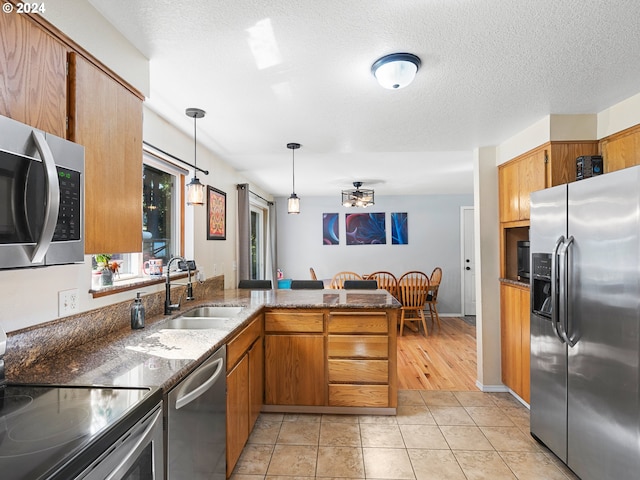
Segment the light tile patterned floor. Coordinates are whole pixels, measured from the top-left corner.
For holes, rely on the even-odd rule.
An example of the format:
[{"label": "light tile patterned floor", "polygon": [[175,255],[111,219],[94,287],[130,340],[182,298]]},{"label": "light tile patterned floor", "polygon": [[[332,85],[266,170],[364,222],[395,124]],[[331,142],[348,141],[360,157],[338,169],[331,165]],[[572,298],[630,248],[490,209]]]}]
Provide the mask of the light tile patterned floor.
[{"label": "light tile patterned floor", "polygon": [[529,411],[508,393],[462,392],[405,390],[399,392],[398,416],[265,414],[261,415],[233,473],[231,480],[353,479],[410,480],[478,480],[482,479],[555,480],[578,479],[553,454],[533,440],[529,433]]}]

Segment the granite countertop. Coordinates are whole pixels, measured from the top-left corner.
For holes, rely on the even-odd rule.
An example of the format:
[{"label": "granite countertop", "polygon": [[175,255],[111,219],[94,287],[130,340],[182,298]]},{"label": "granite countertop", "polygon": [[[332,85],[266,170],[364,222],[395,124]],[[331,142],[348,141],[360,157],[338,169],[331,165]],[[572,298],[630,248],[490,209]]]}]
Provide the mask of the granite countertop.
[{"label": "granite countertop", "polygon": [[530,287],[530,283],[528,281],[526,282],[518,280],[510,279],[501,277],[499,280],[502,283],[521,287],[528,288]]},{"label": "granite countertop", "polygon": [[[166,393],[220,347],[228,341],[266,307],[271,308],[400,308],[398,301],[384,290],[223,290],[204,301],[185,303],[182,309],[171,316],[157,315],[146,319],[145,328],[140,330],[122,329],[54,356],[37,362],[25,369],[8,375],[7,380],[12,383],[35,383],[77,385],[92,385],[138,387],[142,386],[159,387]],[[167,322],[194,308],[207,305],[243,306],[239,315],[223,321],[216,328],[193,330],[166,329]]]}]

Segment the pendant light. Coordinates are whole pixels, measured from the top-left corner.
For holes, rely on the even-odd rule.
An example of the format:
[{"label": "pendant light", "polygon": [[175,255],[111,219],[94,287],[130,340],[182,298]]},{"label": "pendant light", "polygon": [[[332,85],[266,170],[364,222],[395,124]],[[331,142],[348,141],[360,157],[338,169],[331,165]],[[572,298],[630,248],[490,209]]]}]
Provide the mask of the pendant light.
[{"label": "pendant light", "polygon": [[186,115],[194,120],[194,175],[189,184],[186,185],[186,191],[187,205],[204,205],[205,199],[205,186],[201,183],[197,177],[197,137],[196,122],[198,118],[203,118],[206,112],[204,110],[196,108],[186,108]]},{"label": "pendant light", "polygon": [[394,53],[382,57],[375,62],[371,68],[372,73],[376,78],[381,86],[387,89],[400,89],[410,84],[414,79],[421,64],[420,58],[410,53]]},{"label": "pendant light", "polygon": [[300,148],[301,145],[298,143],[288,143],[286,147],[292,150],[292,193],[288,200],[288,214],[300,214],[300,201],[299,197],[295,194],[295,150]]},{"label": "pendant light", "polygon": [[357,181],[353,183],[355,190],[350,189],[342,191],[342,204],[346,207],[360,207],[365,208],[368,206],[375,204],[374,198],[375,192],[371,189],[360,189],[364,182]]}]

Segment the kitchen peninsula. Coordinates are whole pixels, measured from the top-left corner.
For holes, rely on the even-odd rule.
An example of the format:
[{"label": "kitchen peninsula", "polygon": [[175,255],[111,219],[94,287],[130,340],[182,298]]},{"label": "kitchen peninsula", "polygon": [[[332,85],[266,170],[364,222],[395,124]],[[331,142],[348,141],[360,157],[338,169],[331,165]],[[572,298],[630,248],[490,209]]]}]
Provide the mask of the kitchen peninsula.
[{"label": "kitchen peninsula", "polygon": [[[90,341],[75,345],[72,338],[82,321],[63,319],[9,334],[6,357],[8,381],[12,383],[41,383],[65,385],[99,385],[127,387],[160,387],[165,395],[223,345],[227,345],[227,469],[230,474],[260,411],[395,414],[397,405],[396,328],[400,305],[395,298],[383,290],[217,290],[186,304],[171,317],[158,313],[148,316],[145,329],[131,331],[127,318],[120,318],[117,329],[106,317],[104,331],[94,334]],[[171,321],[196,308],[212,306],[242,306],[240,314],[219,321],[215,328],[197,329],[168,328]],[[50,342],[65,342],[68,347],[53,354],[40,353],[38,344],[45,338]],[[123,303],[120,316],[128,316],[128,305]],[[148,304],[162,304],[156,299],[146,299]],[[65,323],[73,325],[65,333]]]}]

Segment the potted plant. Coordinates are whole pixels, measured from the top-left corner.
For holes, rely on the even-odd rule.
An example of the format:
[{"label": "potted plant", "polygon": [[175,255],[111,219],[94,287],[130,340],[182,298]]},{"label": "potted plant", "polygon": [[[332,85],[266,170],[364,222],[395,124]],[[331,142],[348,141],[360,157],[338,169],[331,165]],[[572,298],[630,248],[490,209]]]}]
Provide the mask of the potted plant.
[{"label": "potted plant", "polygon": [[101,286],[109,286],[113,284],[113,276],[118,273],[119,265],[116,261],[111,261],[112,254],[96,254],[95,258],[97,270],[101,272]]}]

